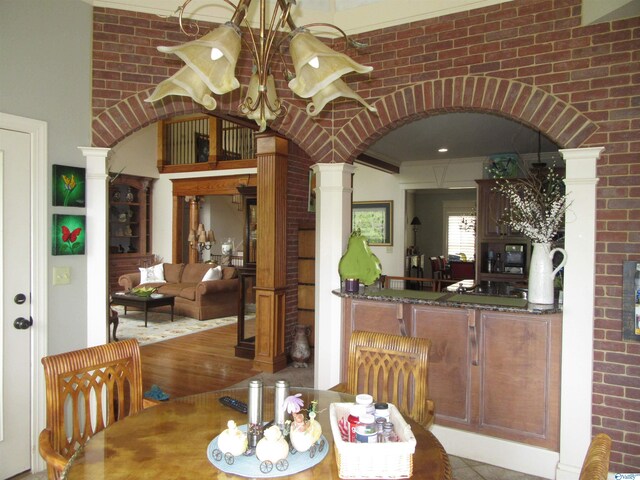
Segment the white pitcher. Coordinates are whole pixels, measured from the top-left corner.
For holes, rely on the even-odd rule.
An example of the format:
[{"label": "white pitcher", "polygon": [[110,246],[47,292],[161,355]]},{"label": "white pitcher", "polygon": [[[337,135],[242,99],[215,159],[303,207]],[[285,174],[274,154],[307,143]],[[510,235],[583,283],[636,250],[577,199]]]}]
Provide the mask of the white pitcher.
[{"label": "white pitcher", "polygon": [[[550,250],[551,245],[548,241],[547,243],[533,243],[533,250],[529,269],[528,286],[528,300],[530,303],[543,304],[554,304],[554,280],[556,273],[566,264],[567,255],[565,250],[561,248],[555,248]],[[561,252],[563,257],[560,264],[554,269],[552,261],[553,257],[556,252]]]}]

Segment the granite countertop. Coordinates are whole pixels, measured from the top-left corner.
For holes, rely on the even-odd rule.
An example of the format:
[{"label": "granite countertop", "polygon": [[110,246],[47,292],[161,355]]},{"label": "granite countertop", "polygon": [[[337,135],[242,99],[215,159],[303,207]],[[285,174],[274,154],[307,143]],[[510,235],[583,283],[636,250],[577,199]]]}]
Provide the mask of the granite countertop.
[{"label": "granite countertop", "polygon": [[545,305],[529,303],[526,299],[512,296],[493,295],[451,292],[450,291],[440,292],[409,290],[378,289],[361,286],[358,293],[351,293],[338,289],[331,291],[335,295],[345,298],[352,298],[377,301],[416,304],[422,304],[447,307],[485,310],[520,313],[525,312],[535,314],[552,314],[562,312],[562,305],[557,303],[553,305]]}]

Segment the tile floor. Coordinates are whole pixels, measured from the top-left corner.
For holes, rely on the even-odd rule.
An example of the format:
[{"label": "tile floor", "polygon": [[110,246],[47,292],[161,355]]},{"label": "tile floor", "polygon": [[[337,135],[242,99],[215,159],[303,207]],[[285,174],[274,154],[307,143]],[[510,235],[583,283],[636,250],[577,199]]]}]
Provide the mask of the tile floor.
[{"label": "tile floor", "polygon": [[453,474],[452,480],[543,480],[542,477],[534,476],[502,468],[463,458],[449,455]]},{"label": "tile floor", "polygon": [[[450,457],[453,474],[452,480],[542,480],[541,478],[485,464],[471,460],[453,456]],[[41,472],[37,474],[23,474],[12,478],[11,480],[47,480],[46,472]]]}]

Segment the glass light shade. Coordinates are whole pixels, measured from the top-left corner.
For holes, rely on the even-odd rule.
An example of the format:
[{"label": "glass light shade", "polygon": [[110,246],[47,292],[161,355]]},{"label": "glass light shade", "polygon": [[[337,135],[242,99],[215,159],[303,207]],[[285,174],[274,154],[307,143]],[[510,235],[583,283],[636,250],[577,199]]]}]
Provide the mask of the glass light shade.
[{"label": "glass light shade", "polygon": [[[344,54],[336,52],[305,30],[301,30],[293,36],[290,45],[290,51],[296,75],[288,84],[292,91],[303,98],[309,98],[331,84],[342,76],[350,72],[365,73],[372,71],[373,67],[361,65]],[[312,66],[310,62],[316,63],[316,57],[318,67]]]},{"label": "glass light shade", "polygon": [[[260,127],[259,132],[263,132],[266,128],[267,122],[275,119],[280,109],[281,100],[277,97],[275,82],[273,75],[267,75],[266,87],[262,91],[266,90],[266,97],[260,98],[260,79],[258,73],[254,73],[250,79],[247,94],[243,103],[240,108],[242,112],[246,117],[255,121]],[[266,100],[267,104],[259,105]]]},{"label": "glass light shade", "polygon": [[159,100],[166,96],[174,95],[191,97],[195,101],[209,110],[214,110],[217,106],[217,101],[210,95],[210,91],[208,87],[190,67],[184,66],[175,74],[171,77],[161,82],[147,99],[144,100],[147,102],[154,102]]},{"label": "glass light shade", "polygon": [[[209,110],[216,109],[217,103],[209,93],[221,95],[238,88],[240,84],[235,77],[235,68],[241,47],[240,34],[232,23],[222,25],[198,39],[175,47],[169,47],[159,46],[158,50],[165,53],[173,53],[187,64],[173,76],[160,83],[146,101],[152,102],[160,99],[168,95],[176,95],[189,96]],[[215,47],[222,55],[216,60],[212,60],[212,51]]]},{"label": "glass light shade", "polygon": [[341,79],[337,79],[332,83],[316,93],[312,97],[312,102],[309,103],[306,108],[307,114],[311,116],[315,116],[319,114],[326,105],[329,102],[339,97],[344,97],[356,100],[372,112],[377,112],[376,108],[370,105],[360,96],[354,91]]}]

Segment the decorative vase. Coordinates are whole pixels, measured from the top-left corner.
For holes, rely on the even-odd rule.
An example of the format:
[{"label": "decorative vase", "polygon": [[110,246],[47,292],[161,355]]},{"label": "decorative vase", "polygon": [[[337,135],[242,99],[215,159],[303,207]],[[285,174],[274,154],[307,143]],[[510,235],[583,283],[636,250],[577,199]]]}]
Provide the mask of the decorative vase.
[{"label": "decorative vase", "polygon": [[381,264],[379,260],[369,247],[366,237],[362,236],[359,230],[355,230],[350,236],[346,252],[340,259],[338,268],[341,280],[351,279],[358,280],[366,286],[374,283],[380,276],[382,272]]},{"label": "decorative vase", "polygon": [[309,327],[304,325],[299,324],[295,326],[296,330],[291,349],[291,357],[294,361],[293,366],[297,368],[305,368],[308,366],[306,362],[310,357],[311,353],[309,343],[308,344]]},{"label": "decorative vase", "polygon": [[[558,271],[565,265],[567,257],[566,251],[561,248],[557,248],[551,249],[551,242],[541,243],[534,243],[529,270],[528,285],[528,300],[530,303],[543,304],[554,304],[554,278]],[[561,262],[554,270],[552,260],[556,252],[560,252],[563,257]]]}]

